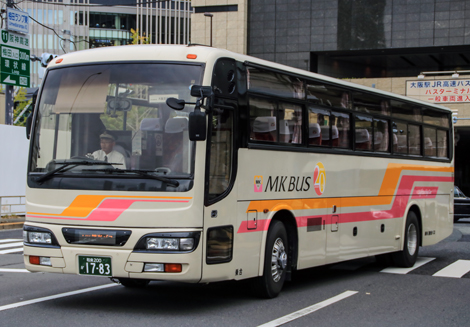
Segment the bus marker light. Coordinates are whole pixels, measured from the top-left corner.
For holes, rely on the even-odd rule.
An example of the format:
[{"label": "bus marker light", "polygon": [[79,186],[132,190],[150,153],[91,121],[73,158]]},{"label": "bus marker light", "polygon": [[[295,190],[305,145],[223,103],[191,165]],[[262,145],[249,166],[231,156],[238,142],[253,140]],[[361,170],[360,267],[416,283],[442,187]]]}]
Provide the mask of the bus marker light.
[{"label": "bus marker light", "polygon": [[57,64],[62,62],[63,60],[63,58],[60,58],[56,60],[55,63]]},{"label": "bus marker light", "polygon": [[50,257],[39,257],[40,265],[51,266],[52,266],[51,259]]},{"label": "bus marker light", "polygon": [[29,259],[30,264],[37,265],[52,266],[51,259],[50,257],[31,256],[30,256]]},{"label": "bus marker light", "polygon": [[194,246],[194,239],[192,238],[181,238],[180,241],[180,250],[185,251],[192,250]]},{"label": "bus marker light", "polygon": [[165,264],[165,272],[175,273],[182,272],[182,265],[180,264]]},{"label": "bus marker light", "polygon": [[268,213],[269,211],[269,209],[265,209],[264,208],[263,213]]},{"label": "bus marker light", "polygon": [[38,256],[30,256],[29,259],[30,264],[39,265],[40,263],[40,257]]},{"label": "bus marker light", "polygon": [[160,263],[145,263],[143,272],[161,272],[165,271],[164,268],[164,264]]},{"label": "bus marker light", "polygon": [[197,55],[195,54],[188,54],[187,57],[187,59],[196,59],[197,57]]}]

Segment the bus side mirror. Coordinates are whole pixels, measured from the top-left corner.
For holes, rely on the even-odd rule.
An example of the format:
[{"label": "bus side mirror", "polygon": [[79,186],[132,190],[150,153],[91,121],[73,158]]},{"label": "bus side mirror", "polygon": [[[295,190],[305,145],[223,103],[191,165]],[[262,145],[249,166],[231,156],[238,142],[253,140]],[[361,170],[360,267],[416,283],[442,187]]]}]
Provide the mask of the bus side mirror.
[{"label": "bus side mirror", "polygon": [[190,113],[189,116],[188,129],[189,135],[189,139],[192,141],[202,141],[206,140],[206,113],[199,110]]},{"label": "bus side mirror", "polygon": [[190,92],[191,96],[200,98],[204,98],[212,96],[212,87],[210,86],[192,85]]},{"label": "bus side mirror", "polygon": [[167,98],[166,103],[169,107],[175,110],[180,110],[184,109],[185,105],[185,100],[181,99],[174,98],[170,97],[171,98]]}]

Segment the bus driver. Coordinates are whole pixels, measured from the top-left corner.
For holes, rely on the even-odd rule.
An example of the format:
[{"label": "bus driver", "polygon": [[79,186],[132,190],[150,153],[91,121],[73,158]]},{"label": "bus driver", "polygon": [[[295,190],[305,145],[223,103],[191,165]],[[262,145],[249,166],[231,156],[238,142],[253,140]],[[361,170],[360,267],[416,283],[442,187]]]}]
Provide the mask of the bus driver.
[{"label": "bus driver", "polygon": [[117,165],[113,165],[114,168],[126,169],[126,164],[124,156],[118,151],[114,150],[115,142],[115,138],[110,134],[105,131],[105,132],[100,135],[100,143],[101,149],[96,151],[92,154],[94,159],[112,163]]}]

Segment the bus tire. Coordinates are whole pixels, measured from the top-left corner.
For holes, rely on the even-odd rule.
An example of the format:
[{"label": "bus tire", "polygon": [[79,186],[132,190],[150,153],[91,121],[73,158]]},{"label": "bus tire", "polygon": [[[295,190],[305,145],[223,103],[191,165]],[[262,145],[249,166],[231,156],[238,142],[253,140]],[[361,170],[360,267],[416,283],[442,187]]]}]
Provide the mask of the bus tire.
[{"label": "bus tire", "polygon": [[268,299],[277,297],[281,291],[287,274],[289,260],[288,255],[288,242],[287,233],[284,224],[280,221],[274,220],[270,225],[266,242],[266,248],[265,253],[263,275],[254,279],[254,289],[257,295],[263,298],[268,298]]},{"label": "bus tire", "polygon": [[404,246],[403,250],[395,253],[393,253],[393,260],[396,266],[403,267],[412,267],[415,263],[417,259],[419,250],[420,238],[420,230],[417,216],[413,211],[409,211],[406,222],[404,236]]},{"label": "bus tire", "polygon": [[142,288],[146,287],[149,283],[151,281],[144,279],[140,279],[122,278],[118,278],[119,281],[121,285],[122,285],[129,288]]}]

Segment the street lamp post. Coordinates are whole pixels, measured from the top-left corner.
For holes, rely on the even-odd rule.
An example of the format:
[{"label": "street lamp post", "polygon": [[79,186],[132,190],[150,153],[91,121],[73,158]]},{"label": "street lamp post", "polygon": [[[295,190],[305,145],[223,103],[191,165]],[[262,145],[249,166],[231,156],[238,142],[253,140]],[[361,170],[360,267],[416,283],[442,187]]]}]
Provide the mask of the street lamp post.
[{"label": "street lamp post", "polygon": [[209,17],[210,17],[210,45],[212,48],[212,22],[213,14],[209,13],[210,12],[206,12],[205,11],[204,16]]}]

